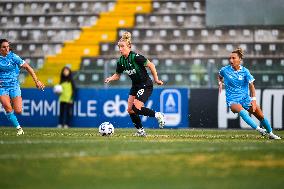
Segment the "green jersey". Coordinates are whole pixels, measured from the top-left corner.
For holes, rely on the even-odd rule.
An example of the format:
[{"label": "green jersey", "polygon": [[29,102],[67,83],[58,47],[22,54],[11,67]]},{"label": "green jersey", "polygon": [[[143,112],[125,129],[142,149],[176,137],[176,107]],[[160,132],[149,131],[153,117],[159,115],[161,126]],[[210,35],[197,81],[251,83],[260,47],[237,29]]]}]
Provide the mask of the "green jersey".
[{"label": "green jersey", "polygon": [[139,54],[132,51],[130,51],[130,52],[127,58],[126,58],[123,56],[122,56],[118,59],[117,64],[116,73],[120,74],[123,73],[123,72],[128,74],[132,81],[132,85],[153,85],[152,81],[149,76],[145,67],[147,63],[148,60],[143,56]]}]

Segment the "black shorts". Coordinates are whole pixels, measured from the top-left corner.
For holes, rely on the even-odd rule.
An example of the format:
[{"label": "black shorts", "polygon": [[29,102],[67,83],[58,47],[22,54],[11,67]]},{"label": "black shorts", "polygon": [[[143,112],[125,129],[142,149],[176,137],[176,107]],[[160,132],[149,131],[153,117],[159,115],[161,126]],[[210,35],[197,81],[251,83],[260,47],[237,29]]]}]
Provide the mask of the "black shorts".
[{"label": "black shorts", "polygon": [[129,95],[135,96],[135,100],[136,99],[144,103],[146,102],[151,95],[153,90],[153,86],[151,85],[152,86],[147,86],[141,85],[143,86],[132,86],[130,90]]}]

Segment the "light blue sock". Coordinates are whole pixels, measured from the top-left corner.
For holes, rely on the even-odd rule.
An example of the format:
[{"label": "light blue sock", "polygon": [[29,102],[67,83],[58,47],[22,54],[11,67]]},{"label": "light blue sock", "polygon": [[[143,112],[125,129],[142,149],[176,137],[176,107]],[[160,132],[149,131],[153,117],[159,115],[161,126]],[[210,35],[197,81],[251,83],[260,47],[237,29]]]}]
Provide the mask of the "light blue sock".
[{"label": "light blue sock", "polygon": [[266,118],[262,119],[264,120],[260,120],[262,121],[260,122],[262,126],[264,126],[266,130],[268,133],[272,132],[272,129],[270,124]]},{"label": "light blue sock", "polygon": [[257,125],[249,115],[246,110],[241,110],[239,113],[239,114],[244,121],[254,129],[256,129],[258,126]]},{"label": "light blue sock", "polygon": [[17,118],[14,113],[14,111],[11,112],[7,113],[6,112],[6,116],[10,122],[11,122],[14,127],[17,127],[21,125],[19,124]]}]

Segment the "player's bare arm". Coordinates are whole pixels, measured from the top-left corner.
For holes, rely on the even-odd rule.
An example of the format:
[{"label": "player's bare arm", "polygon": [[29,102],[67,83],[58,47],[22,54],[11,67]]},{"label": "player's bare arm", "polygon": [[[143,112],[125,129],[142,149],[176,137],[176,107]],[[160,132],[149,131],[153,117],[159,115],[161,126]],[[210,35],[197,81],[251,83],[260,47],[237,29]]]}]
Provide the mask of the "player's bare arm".
[{"label": "player's bare arm", "polygon": [[112,75],[112,76],[105,79],[105,83],[110,83],[108,82],[119,80],[120,78],[120,74],[116,73]]},{"label": "player's bare arm", "polygon": [[158,79],[158,75],[154,64],[148,60],[146,65],[150,70],[152,74],[153,78],[156,84],[157,83],[159,85],[163,85],[163,81]]},{"label": "player's bare arm", "polygon": [[45,86],[37,77],[33,69],[28,63],[24,63],[22,66],[22,68],[26,69],[27,71],[32,77],[35,83],[37,88],[43,90],[44,90]]},{"label": "player's bare arm", "polygon": [[219,74],[217,78],[218,79],[219,93],[220,94],[222,90],[223,80],[223,76],[222,78]]},{"label": "player's bare arm", "polygon": [[251,105],[252,103],[252,109],[254,113],[256,109],[256,95],[255,88],[253,82],[249,83],[249,85],[250,95],[252,99]]}]

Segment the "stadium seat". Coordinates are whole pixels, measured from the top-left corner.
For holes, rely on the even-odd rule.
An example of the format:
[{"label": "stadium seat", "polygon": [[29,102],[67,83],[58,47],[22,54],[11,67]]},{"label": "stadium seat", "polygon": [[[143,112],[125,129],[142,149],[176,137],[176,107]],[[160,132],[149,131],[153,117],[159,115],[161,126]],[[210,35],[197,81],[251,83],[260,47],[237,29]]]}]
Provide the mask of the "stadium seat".
[{"label": "stadium seat", "polygon": [[230,29],[229,32],[229,36],[234,37],[236,36],[236,30],[234,29]]},{"label": "stadium seat", "polygon": [[277,81],[278,83],[283,84],[284,80],[284,75],[277,75]]},{"label": "stadium seat", "polygon": [[251,34],[250,30],[246,29],[243,30],[243,35],[246,36],[252,35]]},{"label": "stadium seat", "polygon": [[161,74],[161,80],[162,80],[167,83],[169,80],[169,76],[166,74]]},{"label": "stadium seat", "polygon": [[193,4],[193,6],[196,12],[200,12],[201,10],[201,5],[199,1],[195,1]]},{"label": "stadium seat", "polygon": [[150,49],[149,45],[146,44],[142,46],[142,50],[147,53]]},{"label": "stadium seat", "polygon": [[5,16],[1,17],[1,25],[2,25],[6,24],[8,19],[6,18],[8,17]]},{"label": "stadium seat", "polygon": [[87,79],[86,78],[85,74],[81,73],[81,75],[80,73],[78,77],[79,81],[83,82]]},{"label": "stadium seat", "polygon": [[195,33],[194,30],[187,30],[187,36],[190,37],[194,37]]},{"label": "stadium seat", "polygon": [[231,44],[226,44],[226,49],[228,52],[232,52],[234,49],[233,45]]},{"label": "stadium seat", "polygon": [[[116,42],[109,42],[110,38],[117,40],[123,31],[130,31],[132,35],[132,50],[139,52],[152,61],[168,81],[174,85],[207,86],[211,76],[205,73],[200,75],[196,70],[206,71],[208,64],[213,65],[213,69],[216,73],[221,66],[228,65],[228,56],[236,47],[242,47],[245,51],[244,66],[248,67],[255,76],[260,77],[258,85],[261,86],[281,83],[281,72],[284,66],[283,28],[278,26],[259,27],[233,27],[229,26],[221,27],[207,27],[205,23],[206,1],[201,0],[189,1],[180,0],[172,1],[152,0],[152,12],[148,14],[138,13],[133,21],[135,25],[132,29],[125,25],[128,21],[124,18],[117,21],[121,24],[117,34],[101,33],[97,35],[103,42],[94,47],[86,46],[79,48],[68,54],[69,57],[81,50],[84,56],[81,60],[81,67],[82,71],[92,70],[92,75],[84,72],[85,80],[79,82],[84,86],[90,81],[101,81],[100,74],[106,64],[110,72],[114,71],[116,66],[116,59],[120,56]],[[117,1],[31,1],[24,1],[17,3],[6,0],[0,3],[0,10],[3,14],[0,19],[1,27],[0,35],[13,40],[12,46],[17,50],[20,55],[28,59],[37,68],[42,68],[45,54],[54,54],[62,51],[64,41],[70,41],[78,39],[85,27],[96,24],[99,20],[98,14],[103,11],[114,10]],[[88,34],[80,43],[91,41]],[[129,79],[124,82],[117,81],[115,85],[121,84],[125,86]],[[62,56],[55,59],[68,63]],[[112,25],[113,21],[106,21],[103,25]],[[262,75],[269,78],[268,82],[263,81]],[[96,52],[96,57],[90,56],[91,52]],[[164,60],[171,60],[172,64]],[[167,73],[174,70],[173,74]],[[137,9],[142,9],[138,5]]]},{"label": "stadium seat", "polygon": [[93,74],[92,77],[92,81],[97,82],[101,79],[100,78],[99,74]]}]

